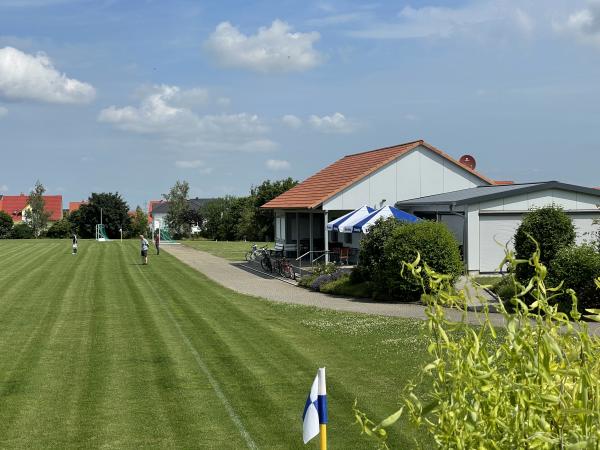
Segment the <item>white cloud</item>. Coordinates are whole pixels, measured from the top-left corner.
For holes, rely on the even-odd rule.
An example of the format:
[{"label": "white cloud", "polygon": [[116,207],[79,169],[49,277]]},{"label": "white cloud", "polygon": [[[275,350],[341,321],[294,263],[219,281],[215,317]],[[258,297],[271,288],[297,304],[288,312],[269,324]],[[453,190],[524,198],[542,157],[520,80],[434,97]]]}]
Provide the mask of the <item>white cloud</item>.
[{"label": "white cloud", "polygon": [[223,22],[219,24],[204,45],[206,50],[213,54],[219,64],[226,67],[242,68],[264,73],[304,71],[317,66],[322,60],[322,55],[312,47],[319,40],[320,36],[317,32],[302,33],[298,32],[294,33],[290,25],[280,20],[274,20],[270,27],[261,27],[255,35],[245,35],[229,22]]},{"label": "white cloud", "polygon": [[232,100],[226,97],[219,97],[216,102],[218,106],[223,107],[225,108],[230,106]]},{"label": "white cloud", "polygon": [[349,120],[342,113],[337,112],[332,115],[320,117],[315,115],[311,115],[308,120],[311,125],[315,130],[328,133],[352,133],[356,128],[356,124]]},{"label": "white cloud", "polygon": [[142,98],[139,105],[119,107],[113,105],[100,111],[98,118],[99,122],[109,123],[121,130],[136,133],[157,135],[163,138],[165,142],[171,146],[191,147],[206,151],[266,151],[276,148],[276,144],[263,136],[269,129],[256,115],[246,113],[206,115],[198,114],[182,102],[188,92],[176,86],[161,85],[148,89],[146,97]]},{"label": "white cloud", "polygon": [[284,115],[281,119],[284,124],[290,128],[295,129],[299,129],[302,125],[302,120],[296,116],[295,115],[287,114],[289,115]]},{"label": "white cloud", "polygon": [[269,170],[278,171],[286,170],[290,169],[291,165],[288,161],[282,160],[270,159],[265,162],[266,166]]},{"label": "white cloud", "polygon": [[1,118],[7,115],[8,113],[8,109],[4,107],[0,106],[0,118]]},{"label": "white cloud", "polygon": [[587,7],[571,13],[564,22],[555,22],[554,27],[556,31],[561,32],[574,37],[581,42],[600,46],[600,1],[588,2]]},{"label": "white cloud", "polygon": [[212,167],[207,167],[205,162],[201,160],[179,160],[175,162],[175,167],[183,169],[198,169],[197,172],[204,174],[208,174],[212,173],[213,169]]},{"label": "white cloud", "polygon": [[406,6],[398,13],[397,21],[373,22],[361,29],[354,30],[350,34],[356,37],[375,39],[408,39],[431,38],[447,38],[464,33],[469,36],[476,34],[494,33],[499,29],[504,30],[505,34],[512,34],[516,31],[525,34],[530,34],[535,25],[531,15],[517,5],[523,2],[509,1],[473,1],[460,7],[428,6],[417,8]]},{"label": "white cloud", "polygon": [[58,72],[54,67],[49,57],[42,53],[33,55],[25,53],[12,47],[5,47],[0,50],[0,97],[12,100],[30,100],[53,103],[89,103],[95,98],[95,88],[89,84],[68,77],[63,73]]},{"label": "white cloud", "polygon": [[346,13],[335,14],[317,18],[311,19],[307,22],[309,25],[320,26],[333,26],[345,24],[358,21],[365,18],[365,14],[357,12],[352,12]]},{"label": "white cloud", "polygon": [[175,161],[175,165],[177,168],[190,169],[204,167],[206,163],[204,161],[200,160],[177,160],[179,161]]}]

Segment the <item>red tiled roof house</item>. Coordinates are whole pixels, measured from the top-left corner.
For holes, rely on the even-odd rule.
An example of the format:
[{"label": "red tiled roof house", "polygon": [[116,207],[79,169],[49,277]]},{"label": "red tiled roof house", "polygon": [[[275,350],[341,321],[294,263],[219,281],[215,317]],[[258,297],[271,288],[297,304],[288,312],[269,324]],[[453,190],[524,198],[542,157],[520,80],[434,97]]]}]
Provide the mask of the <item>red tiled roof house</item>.
[{"label": "red tiled roof house", "polygon": [[[27,202],[29,195],[21,194],[17,196],[10,196],[8,195],[0,196],[0,209],[8,214],[12,217],[14,223],[22,222],[23,218],[23,211],[27,209],[28,205]],[[52,223],[62,219],[63,215],[62,204],[62,195],[44,195],[43,197],[45,201],[45,209],[50,212],[49,222]]]},{"label": "red tiled roof house", "polygon": [[261,207],[275,210],[275,241],[299,255],[309,251],[317,252],[329,249],[330,242],[342,239],[341,245],[357,248],[360,237],[351,233],[341,237],[334,232],[327,232],[326,223],[364,205],[376,208],[386,205],[393,205],[398,201],[481,186],[495,185],[495,181],[480,174],[470,167],[461,163],[423,140],[419,140],[398,145],[345,156],[311,176],[293,188],[265,204]]}]

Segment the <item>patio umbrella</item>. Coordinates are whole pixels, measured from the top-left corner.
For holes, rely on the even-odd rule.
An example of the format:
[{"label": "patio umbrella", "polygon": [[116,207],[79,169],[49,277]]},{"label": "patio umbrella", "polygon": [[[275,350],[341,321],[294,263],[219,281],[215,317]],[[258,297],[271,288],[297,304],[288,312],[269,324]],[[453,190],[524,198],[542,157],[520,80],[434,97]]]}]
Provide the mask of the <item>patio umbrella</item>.
[{"label": "patio umbrella", "polygon": [[332,231],[339,231],[344,232],[341,227],[345,225],[350,225],[350,229],[346,232],[351,232],[351,226],[358,221],[375,211],[374,209],[370,207],[365,205],[355,210],[350,212],[339,218],[332,221],[327,224],[327,230]]},{"label": "patio umbrella", "polygon": [[359,233],[368,233],[369,228],[374,225],[377,220],[383,218],[383,219],[393,217],[398,221],[415,222],[421,220],[415,216],[390,206],[385,206],[373,212],[359,221],[354,223],[352,227],[352,232]]}]

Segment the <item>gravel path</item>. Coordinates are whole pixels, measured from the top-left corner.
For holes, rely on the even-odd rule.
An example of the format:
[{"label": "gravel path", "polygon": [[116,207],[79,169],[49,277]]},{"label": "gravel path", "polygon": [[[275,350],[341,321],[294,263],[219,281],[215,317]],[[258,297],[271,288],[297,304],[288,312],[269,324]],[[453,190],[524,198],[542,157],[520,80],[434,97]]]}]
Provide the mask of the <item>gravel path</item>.
[{"label": "gravel path", "polygon": [[[292,284],[247,270],[245,263],[233,263],[205,252],[182,245],[165,245],[162,249],[173,255],[186,264],[204,274],[211,279],[220,284],[237,292],[276,301],[358,313],[425,319],[424,306],[418,304],[404,303],[378,303],[369,300],[334,296],[319,293],[300,288]],[[490,314],[495,325],[503,325],[503,318],[498,314]],[[478,313],[470,313],[470,322],[479,324]],[[447,311],[448,317],[459,320],[460,315],[455,311]]]}]

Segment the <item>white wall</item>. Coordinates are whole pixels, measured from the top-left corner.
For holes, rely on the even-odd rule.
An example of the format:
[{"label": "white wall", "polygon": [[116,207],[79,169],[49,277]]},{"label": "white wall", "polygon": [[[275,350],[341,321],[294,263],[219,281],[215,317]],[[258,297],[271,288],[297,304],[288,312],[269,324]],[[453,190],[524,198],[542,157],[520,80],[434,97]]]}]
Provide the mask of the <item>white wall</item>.
[{"label": "white wall", "polygon": [[420,146],[392,162],[324,202],[323,210],[353,210],[366,204],[373,207],[380,207],[383,199],[385,199],[385,205],[393,205],[398,201],[474,187],[489,184],[467,171],[427,148]]},{"label": "white wall", "polygon": [[468,270],[487,272],[495,269],[504,256],[504,251],[493,239],[509,243],[509,248],[513,248],[511,239],[520,223],[523,215],[531,208],[547,206],[554,204],[562,207],[572,219],[577,233],[576,242],[579,244],[591,240],[591,234],[600,228],[592,223],[595,218],[600,218],[600,211],[596,206],[600,201],[600,191],[598,196],[555,189],[550,189],[539,192],[513,196],[472,205],[470,205],[467,215],[468,225]]}]

